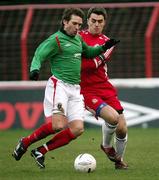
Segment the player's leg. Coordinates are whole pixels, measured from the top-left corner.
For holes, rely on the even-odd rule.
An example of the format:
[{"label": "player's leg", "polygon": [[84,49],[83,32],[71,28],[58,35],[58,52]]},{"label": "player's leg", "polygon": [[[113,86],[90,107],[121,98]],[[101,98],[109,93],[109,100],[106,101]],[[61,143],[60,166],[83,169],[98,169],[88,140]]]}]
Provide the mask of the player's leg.
[{"label": "player's leg", "polygon": [[54,134],[55,132],[54,128],[53,130],[52,116],[47,118],[46,119],[46,123],[43,124],[38,128],[33,131],[33,133],[26,137],[22,138],[22,141],[25,149],[29,148],[27,147],[29,146],[37,141],[38,141],[46,137],[51,134]]},{"label": "player's leg", "polygon": [[126,147],[127,141],[127,135],[128,137],[127,132],[127,128],[126,121],[124,115],[125,114],[120,114],[119,119],[119,123],[116,130],[116,149],[119,156],[123,158]]},{"label": "player's leg", "polygon": [[124,153],[126,148],[128,134],[127,136],[127,126],[125,118],[123,112],[123,107],[122,107],[120,102],[116,96],[112,96],[111,98],[107,99],[107,103],[117,111],[119,115],[119,122],[117,126],[116,130],[115,134],[116,132],[115,142],[116,152],[118,161],[116,161],[115,166],[116,169],[127,169],[128,167],[127,165],[123,160]]},{"label": "player's leg", "polygon": [[[45,168],[44,159],[45,161],[45,156],[44,156],[47,152],[62,146],[66,144],[73,139],[74,139],[74,137],[70,131],[69,128],[66,128],[68,124],[64,126],[66,127],[60,126],[59,125],[59,129],[63,129],[64,130],[60,130],[58,134],[57,132],[56,135],[50,140],[44,144],[37,148],[32,150],[31,152],[31,156],[33,157],[40,168]],[[60,114],[55,114],[54,116],[53,114],[53,119],[58,122],[64,122],[66,119],[66,117]],[[54,120],[53,123],[54,125]]]},{"label": "player's leg", "polygon": [[[79,89],[73,86],[72,88],[71,86],[67,89],[68,93],[70,91],[69,95],[71,100],[69,101],[68,102],[67,109],[68,127],[63,130],[55,135],[52,139],[42,146],[41,145],[38,149],[39,153],[40,151],[43,155],[47,153],[47,151],[50,151],[60,147],[64,145],[69,143],[72,140],[81,135],[84,130],[83,120],[84,108],[82,96],[78,93],[80,92]],[[59,119],[60,121],[65,118],[67,117],[63,116],[65,115],[59,114]],[[65,112],[66,111],[65,109],[67,108],[64,108]],[[54,117],[56,115],[55,113]]]},{"label": "player's leg", "polygon": [[[64,105],[66,110],[66,106],[67,96],[63,91],[63,90],[59,84],[57,79],[55,79],[52,77],[48,80],[45,91],[44,106],[44,110],[46,118],[46,122],[43,124],[38,128],[30,135],[21,139],[20,140],[17,145],[13,152],[12,156],[17,160],[20,160],[23,155],[27,150],[28,146],[32,145],[31,144],[36,142],[46,137],[51,134],[53,134],[67,126],[67,119],[65,118],[59,118],[59,117],[58,113],[63,114],[62,104],[57,102],[62,102],[61,98],[62,99],[64,99],[63,102],[63,107]],[[58,114],[52,116],[53,112]],[[60,97],[60,99],[57,98]],[[63,93],[60,92],[62,91]],[[56,99],[55,97],[56,94]]]},{"label": "player's leg", "polygon": [[33,143],[41,139],[42,139],[51,134],[54,134],[55,131],[53,130],[52,125],[52,117],[48,117],[50,118],[45,118],[49,121],[43,124],[31,134],[29,136],[21,138],[18,143],[12,154],[12,155],[17,161],[20,160],[23,155],[27,150],[28,146],[29,146]]},{"label": "player's leg", "polygon": [[70,123],[69,127],[63,130],[58,133],[51,139],[47,142],[41,146],[31,151],[31,155],[35,160],[37,164],[40,168],[45,168],[44,159],[45,161],[45,155],[48,151],[52,151],[53,150],[61,147],[68,144],[69,143],[73,140],[78,136],[82,134],[83,130],[83,121],[79,120],[75,120]]},{"label": "player's leg", "polygon": [[63,130],[58,133],[50,140],[45,144],[37,148],[38,151],[44,155],[49,151],[51,151],[67,144],[71,141],[77,137],[82,134],[84,128],[83,127],[83,121],[79,120],[74,120],[69,123],[69,127]]},{"label": "player's leg", "polygon": [[101,148],[105,153],[111,161],[116,161],[117,157],[116,151],[115,150],[113,146],[112,145],[112,139],[116,130],[119,116],[118,113],[110,106],[109,105],[105,106],[105,107],[101,109],[100,117],[104,120],[104,123],[102,125],[102,131],[103,139],[102,143]]},{"label": "player's leg", "polygon": [[97,118],[98,116],[101,117],[104,121],[104,122],[102,126],[102,130],[103,138],[101,146],[101,148],[106,154],[110,160],[115,161],[116,153],[113,147],[112,146],[112,138],[116,129],[118,123],[118,119],[119,115],[114,109],[103,101],[99,96],[95,96],[95,95],[89,93],[84,95],[85,100],[85,104],[87,108],[90,112],[94,112],[94,114]]},{"label": "player's leg", "polygon": [[119,116],[117,112],[111,107],[108,105],[104,106],[101,110],[99,115],[104,121],[104,123],[102,125],[103,141],[102,145],[105,147],[109,147],[113,146],[111,144],[111,140],[114,133],[117,127],[118,122],[118,118]]},{"label": "player's leg", "polygon": [[[67,144],[71,141],[77,137],[81,135],[84,130],[83,119],[84,109],[83,102],[79,93],[80,91],[78,90],[77,92],[77,87],[74,87],[70,89],[70,87],[67,89],[72,93],[69,93],[71,101],[68,101],[67,113],[67,117],[69,122],[68,125],[68,127],[58,133],[50,140],[46,143],[36,149],[32,150],[31,153],[31,154],[34,158],[39,166],[39,167],[43,168],[45,167],[44,162],[44,156],[47,152],[61,147]],[[59,117],[61,115],[61,119],[65,117],[64,116],[60,114],[59,113]],[[65,112],[65,107],[64,110]]]},{"label": "player's leg", "polygon": [[122,115],[121,113],[119,117],[119,121],[116,131],[116,135],[115,139],[116,149],[117,154],[119,158],[120,160],[121,158],[121,162],[115,164],[116,169],[123,169],[123,168],[127,169],[128,167],[126,163],[124,163],[123,158],[124,160],[124,155],[126,148],[128,136],[126,121],[123,112]]}]

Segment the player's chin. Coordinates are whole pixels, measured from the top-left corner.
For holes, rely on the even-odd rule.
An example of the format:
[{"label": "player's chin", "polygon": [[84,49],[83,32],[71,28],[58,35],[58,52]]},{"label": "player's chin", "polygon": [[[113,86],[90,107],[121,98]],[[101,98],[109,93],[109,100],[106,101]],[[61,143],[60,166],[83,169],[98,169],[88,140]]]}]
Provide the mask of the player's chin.
[{"label": "player's chin", "polygon": [[74,31],[72,34],[73,36],[77,35],[78,31]]},{"label": "player's chin", "polygon": [[101,29],[102,28],[96,28],[94,29],[95,33],[97,33],[98,34],[102,32]]},{"label": "player's chin", "polygon": [[94,30],[92,33],[93,35],[97,35],[100,34],[98,30]]}]

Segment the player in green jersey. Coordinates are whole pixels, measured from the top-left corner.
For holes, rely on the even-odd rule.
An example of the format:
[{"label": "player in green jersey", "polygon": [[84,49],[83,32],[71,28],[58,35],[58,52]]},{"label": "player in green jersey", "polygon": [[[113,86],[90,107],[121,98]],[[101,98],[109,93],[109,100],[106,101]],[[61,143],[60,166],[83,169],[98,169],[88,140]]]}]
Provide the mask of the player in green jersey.
[{"label": "player in green jersey", "polygon": [[31,65],[30,72],[30,80],[38,80],[41,65],[45,60],[49,60],[50,62],[52,76],[48,80],[45,91],[44,104],[44,111],[46,119],[46,122],[43,124],[30,135],[26,137],[21,138],[12,154],[15,160],[20,160],[22,156],[27,150],[27,149],[31,144],[40,140],[46,137],[51,134],[55,134],[53,138],[45,144],[31,151],[31,155],[35,160],[37,164],[40,168],[44,168],[45,166],[44,162],[45,156],[47,152],[63,146],[67,144],[72,140],[75,139],[83,133],[84,129],[83,121],[84,111],[83,97],[80,93],[80,85],[81,57],[84,56],[88,58],[91,58],[96,56],[110,48],[120,41],[118,41],[111,39],[101,46],[95,47],[87,46],[78,34],[78,32],[83,22],[84,14],[81,9],[74,8],[70,8],[65,10],[63,14],[62,21],[62,25],[60,30],[41,43],[35,52]]}]

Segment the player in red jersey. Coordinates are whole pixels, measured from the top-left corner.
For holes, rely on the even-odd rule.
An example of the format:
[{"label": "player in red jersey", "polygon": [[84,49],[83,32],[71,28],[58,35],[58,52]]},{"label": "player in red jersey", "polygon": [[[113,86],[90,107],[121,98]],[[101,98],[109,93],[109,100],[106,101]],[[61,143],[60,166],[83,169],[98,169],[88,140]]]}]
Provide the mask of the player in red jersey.
[{"label": "player in red jersey", "polygon": [[[100,117],[106,121],[102,126],[103,140],[101,146],[101,148],[105,153],[111,161],[115,162],[115,169],[127,169],[128,165],[123,161],[123,158],[126,146],[127,140],[127,127],[123,112],[123,108],[120,103],[117,96],[117,92],[114,86],[110,82],[107,73],[107,62],[110,58],[110,56],[113,51],[114,47],[112,47],[104,53],[97,57],[93,59],[88,59],[82,58],[81,85],[81,91],[84,96],[85,104],[87,109],[94,114],[97,118]],[[80,32],[80,34],[86,43],[91,46],[98,46],[103,44],[110,39],[102,33],[106,23],[107,18],[107,14],[105,8],[90,8],[87,15],[87,19],[88,29]],[[115,133],[114,141],[115,139],[115,150],[112,144],[112,138]]]}]

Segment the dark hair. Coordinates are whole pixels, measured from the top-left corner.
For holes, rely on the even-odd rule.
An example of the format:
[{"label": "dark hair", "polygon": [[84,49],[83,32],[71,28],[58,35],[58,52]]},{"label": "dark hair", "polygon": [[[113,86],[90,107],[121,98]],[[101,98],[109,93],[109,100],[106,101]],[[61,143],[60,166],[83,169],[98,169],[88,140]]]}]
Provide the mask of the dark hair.
[{"label": "dark hair", "polygon": [[81,17],[83,20],[84,18],[84,12],[79,8],[68,8],[64,10],[62,18],[62,21],[65,20],[69,21],[70,20],[72,15],[75,15]]},{"label": "dark hair", "polygon": [[103,15],[104,19],[108,18],[107,17],[107,13],[105,9],[101,7],[96,7],[98,8],[95,7],[93,7],[89,9],[87,15],[88,20],[89,19],[92,13],[99,15]]}]

